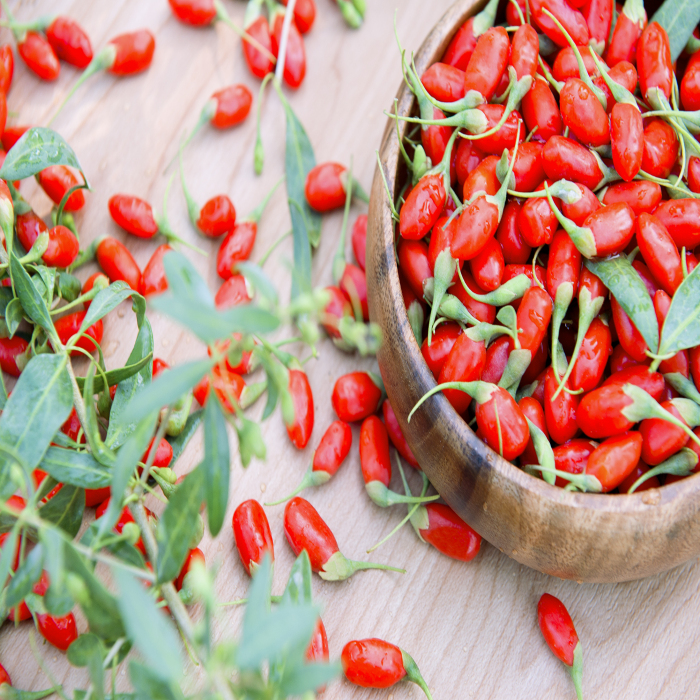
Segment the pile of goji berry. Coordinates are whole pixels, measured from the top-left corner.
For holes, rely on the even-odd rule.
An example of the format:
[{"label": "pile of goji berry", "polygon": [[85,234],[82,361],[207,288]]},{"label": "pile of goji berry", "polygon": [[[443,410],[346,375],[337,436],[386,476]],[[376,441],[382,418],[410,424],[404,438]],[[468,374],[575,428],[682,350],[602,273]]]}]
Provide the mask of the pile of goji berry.
[{"label": "pile of goji berry", "polygon": [[497,3],[493,2],[459,29],[441,59],[419,76],[406,58],[403,73],[418,102],[419,118],[393,116],[420,125],[409,131],[403,151],[410,175],[396,208],[399,276],[407,312],[424,358],[439,385],[429,396],[440,390],[484,442],[508,460],[555,485],[575,490],[626,493],[667,484],[695,473],[700,452],[700,383],[700,338],[696,326],[698,294],[695,248],[700,242],[699,146],[693,134],[698,97],[698,41],[692,36],[685,54],[673,64],[667,31],[648,19],[639,1],[627,0],[613,28],[611,3],[507,3],[507,26],[493,27]]}]

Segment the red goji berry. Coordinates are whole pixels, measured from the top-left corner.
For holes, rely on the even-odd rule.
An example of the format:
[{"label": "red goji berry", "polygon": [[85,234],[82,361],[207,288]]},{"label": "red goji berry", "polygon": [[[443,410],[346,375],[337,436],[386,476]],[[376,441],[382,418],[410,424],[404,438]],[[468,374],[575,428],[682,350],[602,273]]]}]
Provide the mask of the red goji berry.
[{"label": "red goji berry", "polygon": [[555,134],[547,140],[542,152],[542,160],[545,173],[550,180],[554,181],[562,179],[567,179],[584,185],[594,191],[603,179],[603,174],[595,157],[588,149],[573,140]]},{"label": "red goji berry", "polygon": [[625,182],[629,182],[635,177],[642,165],[644,150],[644,133],[641,113],[635,105],[617,103],[612,109],[610,122],[611,126],[611,136],[613,163],[618,173]]},{"label": "red goji berry", "polygon": [[14,59],[11,46],[8,43],[0,47],[0,90],[7,95],[11,86],[14,68]]},{"label": "red goji berry", "polygon": [[493,95],[507,66],[510,52],[510,41],[507,33],[503,27],[492,27],[479,37],[474,50],[465,71],[465,94],[470,90],[474,90],[483,96],[484,100],[488,101]]},{"label": "red goji berry", "polygon": [[129,233],[141,238],[151,238],[157,234],[159,230],[150,204],[144,200],[132,195],[116,194],[110,198],[108,204],[110,215],[114,222]]},{"label": "red goji berry", "polygon": [[265,553],[269,555],[274,563],[274,546],[268,520],[262,507],[256,500],[250,499],[240,504],[234,512],[232,522],[233,531],[236,544],[243,566],[248,574],[252,575],[263,560]]},{"label": "red goji berry", "polygon": [[51,645],[65,652],[72,643],[78,636],[77,628],[74,616],[70,613],[61,617],[56,617],[43,613],[38,613],[36,616],[38,631]]},{"label": "red goji berry", "polygon": [[580,143],[593,147],[603,146],[610,143],[610,128],[607,114],[601,103],[590,88],[581,80],[577,78],[568,79],[560,93],[560,109],[564,125],[567,126]]},{"label": "red goji berry", "polygon": [[547,36],[557,45],[563,47],[568,45],[567,39],[551,18],[542,12],[545,8],[559,21],[576,45],[583,46],[588,44],[590,34],[584,15],[564,0],[534,0],[531,4],[532,20],[541,30]]},{"label": "red goji berry", "polygon": [[674,75],[668,35],[663,27],[656,22],[651,22],[644,30],[639,39],[637,47],[637,65],[640,91],[644,99],[648,101],[648,91],[653,88],[658,88],[666,99],[670,99]]},{"label": "red goji berry", "polygon": [[211,24],[215,19],[217,15],[216,9],[213,0],[168,0],[171,9],[176,18],[180,21],[191,26],[206,26]]},{"label": "red goji berry", "polygon": [[173,250],[169,245],[165,244],[158,247],[154,252],[144,269],[141,276],[139,287],[139,292],[144,296],[150,296],[162,293],[168,289],[168,285],[163,263],[163,256]]},{"label": "red goji berry", "polygon": [[534,137],[546,142],[553,136],[561,135],[563,131],[562,117],[557,103],[547,82],[538,78],[533,81],[532,86],[523,98],[521,107],[524,120],[529,132],[535,130]]},{"label": "red goji berry", "polygon": [[[295,23],[290,23],[287,41],[283,77],[285,83],[293,89],[297,89],[303,81],[306,73],[306,57],[303,37]],[[284,21],[284,11],[278,11],[271,16],[272,32],[272,42],[271,49],[273,54],[277,57]]]},{"label": "red goji berry", "polygon": [[5,372],[16,377],[20,376],[21,372],[28,361],[28,351],[29,345],[27,341],[20,336],[16,335],[12,338],[0,338],[0,368]]},{"label": "red goji berry", "polygon": [[531,248],[525,241],[517,225],[517,221],[522,205],[514,199],[506,204],[503,215],[496,234],[496,238],[501,245],[503,255],[505,264],[524,264],[530,259]]},{"label": "red goji berry", "polygon": [[310,439],[314,423],[314,408],[312,391],[305,373],[298,369],[290,369],[289,374],[289,391],[294,407],[294,421],[286,426],[289,437],[291,441],[297,449],[303,449]]},{"label": "red goji berry", "polygon": [[589,456],[585,473],[598,479],[602,487],[602,492],[607,492],[617,487],[631,472],[638,464],[641,454],[643,440],[640,432],[626,432],[608,438],[597,447]]},{"label": "red goji berry", "polygon": [[120,35],[110,40],[107,45],[114,47],[113,59],[106,69],[110,73],[120,76],[131,75],[145,70],[150,66],[155,48],[155,38],[151,32],[145,29]]},{"label": "red goji berry", "polygon": [[259,15],[248,20],[245,27],[246,33],[254,39],[261,46],[267,50],[267,53],[262,52],[258,47],[246,41],[242,42],[243,51],[246,62],[251,73],[256,77],[262,79],[274,69],[274,56],[272,50],[272,38],[269,25],[267,18]]},{"label": "red goji berry", "polygon": [[18,41],[17,45],[18,53],[30,70],[43,80],[50,81],[56,80],[60,73],[60,64],[55,52],[46,37],[39,33],[34,31],[28,31],[22,40]]},{"label": "red goji berry", "polygon": [[[621,202],[627,203],[632,209],[637,217],[643,212],[652,213],[661,201],[662,195],[661,187],[657,183],[641,180],[635,180],[631,182],[615,183],[607,188],[603,197],[603,205],[609,205]],[[570,219],[574,217],[565,212]]]},{"label": "red goji berry", "polygon": [[[12,622],[16,621],[21,622],[30,619],[32,615],[23,599],[20,604],[10,610],[7,617]],[[43,596],[49,588],[50,582],[47,572],[43,569],[40,579],[32,586],[32,593],[41,596]],[[17,497],[12,497],[7,501],[7,505],[11,505],[10,501]]]},{"label": "red goji berry", "polygon": [[370,562],[361,562],[349,560],[340,552],[335,538],[331,530],[312,505],[304,499],[297,496],[288,502],[285,508],[284,519],[285,534],[292,549],[297,556],[304,548],[308,553],[312,569],[326,580],[343,580],[364,569],[384,569],[404,572],[402,570]]},{"label": "red goji berry", "polygon": [[582,698],[582,666],[583,662],[582,647],[570,616],[563,603],[552,595],[545,593],[540,599],[538,606],[538,620],[541,631],[550,649],[570,670],[579,700]]},{"label": "red goji berry", "polygon": [[340,419],[347,422],[361,421],[378,410],[383,394],[383,389],[381,385],[381,380],[366,372],[353,372],[342,376],[335,382],[331,399],[334,410]]},{"label": "red goji berry", "polygon": [[90,39],[80,25],[71,18],[58,16],[46,27],[46,37],[58,58],[78,68],[85,68],[93,58],[93,52]]},{"label": "red goji berry", "polygon": [[[57,206],[70,188],[80,184],[75,175],[64,165],[55,165],[44,169],[37,176],[38,183]],[[85,202],[83,190],[77,190],[69,196],[64,207],[64,211],[78,211],[84,206]]]},{"label": "red goji berry", "polygon": [[[67,344],[69,340],[77,334],[87,313],[86,311],[78,311],[66,315],[56,320],[54,324],[56,332],[60,340],[63,345]],[[76,348],[79,348],[90,353],[94,352],[100,344],[103,336],[103,324],[102,319],[99,319],[84,332],[84,333],[74,344],[75,349],[71,351],[71,356],[77,356],[83,354]]]},{"label": "red goji berry", "polygon": [[316,166],[310,170],[306,178],[305,187],[305,196],[310,207],[319,212],[324,212],[344,206],[346,197],[347,175],[347,168],[339,163],[327,162]]},{"label": "red goji berry", "polygon": [[651,118],[644,128],[644,149],[642,161],[642,170],[651,175],[661,178],[667,178],[676,162],[679,152],[679,143],[674,128],[661,119]]},{"label": "red goji berry", "polygon": [[120,280],[124,281],[134,290],[140,289],[141,271],[128,249],[119,241],[110,237],[104,237],[96,247],[96,257],[98,264],[112,282]]},{"label": "red goji berry", "polygon": [[439,62],[431,65],[421,76],[421,81],[427,92],[438,101],[449,102],[455,101],[464,97],[465,93],[465,72],[448,64]]},{"label": "red goji berry", "polygon": [[340,656],[346,678],[352,683],[361,687],[382,688],[390,687],[401,680],[405,679],[417,684],[424,692],[429,699],[431,696],[426,684],[414,660],[404,651],[391,643],[375,638],[347,642]]},{"label": "red goji berry", "polygon": [[693,199],[682,199],[668,200],[661,203],[653,213],[656,218],[663,224],[673,240],[678,247],[686,247],[686,249],[694,249],[700,242],[700,201]]},{"label": "red goji berry", "polygon": [[[551,72],[554,78],[560,82],[565,82],[570,78],[580,78],[580,73],[576,55],[570,46],[566,46],[558,52],[553,64]],[[592,56],[593,49],[589,46],[582,46],[578,48],[586,70],[589,75],[593,78],[598,76],[599,72],[596,64]]]},{"label": "red goji berry", "polygon": [[236,274],[225,280],[215,296],[215,306],[220,309],[249,303],[252,299],[246,278],[242,275]]},{"label": "red goji berry", "polygon": [[627,0],[618,16],[613,33],[605,55],[606,62],[612,67],[622,61],[636,62],[637,43],[647,23],[647,15],[642,3],[638,0]]}]

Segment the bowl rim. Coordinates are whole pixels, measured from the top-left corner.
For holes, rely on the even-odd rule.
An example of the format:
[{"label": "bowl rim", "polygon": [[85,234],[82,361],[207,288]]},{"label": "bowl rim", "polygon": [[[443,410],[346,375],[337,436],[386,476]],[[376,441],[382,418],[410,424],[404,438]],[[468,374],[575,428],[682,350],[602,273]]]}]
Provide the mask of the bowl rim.
[{"label": "bowl rim", "polygon": [[[699,471],[677,482],[632,494],[575,492],[549,484],[543,480],[527,473],[502,457],[483,442],[455,410],[442,393],[438,393],[425,402],[418,411],[428,411],[432,421],[440,414],[457,433],[461,442],[472,444],[476,441],[488,451],[490,466],[506,481],[513,482],[520,488],[544,501],[555,501],[561,506],[618,515],[625,513],[649,516],[649,506],[700,497]],[[465,20],[485,5],[485,0],[457,0],[447,11],[433,28],[415,54],[414,60],[419,76],[435,61],[430,61],[436,39],[446,44]],[[393,309],[401,326],[410,327],[399,284],[395,229],[386,188],[382,184],[380,206],[382,240],[389,257],[388,273]],[[388,118],[378,154],[379,162],[375,170],[375,179],[380,176],[380,166],[394,197],[398,195],[399,171],[403,166],[400,156],[396,123],[393,117]],[[416,370],[421,383],[433,389],[437,384],[423,357],[413,333],[407,345],[410,363]],[[416,98],[404,80],[390,109],[396,108],[399,115],[409,114],[416,106]],[[409,124],[400,120],[398,129],[401,139],[405,137]],[[446,25],[450,25],[450,31],[445,32]]]}]

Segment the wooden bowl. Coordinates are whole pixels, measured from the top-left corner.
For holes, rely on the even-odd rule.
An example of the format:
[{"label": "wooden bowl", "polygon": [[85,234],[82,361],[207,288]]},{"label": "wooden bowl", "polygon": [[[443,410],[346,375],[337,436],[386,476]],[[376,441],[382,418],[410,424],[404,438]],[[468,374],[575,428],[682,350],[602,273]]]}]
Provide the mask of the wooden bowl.
[{"label": "wooden bowl", "polygon": [[[587,582],[615,582],[638,579],[665,571],[700,554],[700,479],[697,475],[664,487],[629,496],[573,493],[550,485],[521,471],[483,444],[441,394],[432,397],[416,413],[408,425],[406,418],[414,405],[436,382],[424,361],[409,324],[400,291],[394,242],[394,227],[383,182],[377,168],[373,182],[369,212],[367,270],[370,316],[384,331],[384,343],[377,357],[388,395],[409,444],[427,476],[446,502],[489,542],[519,562],[553,576]],[[474,0],[458,0],[433,29],[415,57],[418,74],[440,58],[456,29],[484,4]],[[400,158],[394,120],[388,120],[379,155],[390,191],[396,196],[406,178],[406,170]],[[398,114],[408,115],[414,107],[414,96],[405,85],[398,93]],[[402,121],[401,137],[407,126]]]}]

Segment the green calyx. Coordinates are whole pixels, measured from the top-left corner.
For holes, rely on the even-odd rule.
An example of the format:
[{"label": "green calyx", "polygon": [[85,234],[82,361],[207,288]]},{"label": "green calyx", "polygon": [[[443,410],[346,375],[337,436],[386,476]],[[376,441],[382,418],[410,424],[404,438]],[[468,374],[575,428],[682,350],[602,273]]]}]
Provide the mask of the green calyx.
[{"label": "green calyx", "polygon": [[528,368],[532,360],[532,354],[530,350],[522,349],[515,349],[510,352],[507,363],[502,376],[497,386],[506,389],[515,399],[522,377]]},{"label": "green calyx", "polygon": [[583,654],[581,642],[579,641],[574,650],[574,664],[569,668],[577,696],[577,700],[583,700],[582,682],[583,666]]},{"label": "green calyx", "polygon": [[436,260],[434,270],[434,276],[433,301],[428,326],[428,344],[431,344],[435,321],[440,304],[448,289],[452,285],[455,272],[459,262],[454,257],[453,259],[449,246],[439,253]]},{"label": "green calyx", "polygon": [[676,398],[671,400],[671,402],[681,415],[690,428],[697,427],[700,423],[700,406],[692,400],[685,398]]},{"label": "green calyx", "polygon": [[363,19],[363,15],[359,13],[357,9],[350,0],[336,0],[339,9],[344,20],[348,26],[354,29],[358,29],[362,25]]},{"label": "green calyx", "polygon": [[599,71],[601,76],[612,94],[614,99],[618,103],[630,104],[638,108],[637,102],[632,93],[628,91],[625,87],[614,81],[608,76],[608,70],[604,65],[595,52],[591,52],[592,57]]},{"label": "green calyx", "polygon": [[72,96],[87,79],[99,71],[111,68],[116,59],[117,49],[115,44],[108,44],[95,54],[92,60],[84,70],[79,78],[68,93],[59,107],[46,125],[50,126]]},{"label": "green calyx", "polygon": [[420,406],[429,398],[435,394],[446,389],[453,389],[464,392],[470,396],[479,404],[483,404],[490,400],[494,393],[498,391],[499,387],[493,384],[481,381],[474,381],[470,382],[448,382],[440,384],[428,391],[415,405],[409,414],[407,420],[409,423],[413,415]]},{"label": "green calyx", "polygon": [[574,293],[574,287],[572,282],[568,281],[559,285],[556,292],[552,316],[552,334],[551,349],[552,365],[554,369],[555,378],[559,381],[558,365],[559,333],[561,325],[573,299]]},{"label": "green calyx", "polygon": [[466,283],[459,268],[458,272],[460,280],[465,291],[472,299],[480,302],[498,307],[505,306],[522,297],[531,286],[531,282],[529,278],[526,274],[520,274],[504,283],[497,289],[486,294],[478,294],[472,291]]},{"label": "green calyx", "polygon": [[690,399],[697,404],[700,404],[700,394],[692,381],[680,373],[668,373],[663,375],[667,383],[673,388],[682,396],[688,399]]},{"label": "green calyx", "polygon": [[576,490],[584,492],[602,493],[602,486],[600,482],[596,477],[586,474],[573,474],[555,469],[549,469],[542,465],[526,465],[521,468],[528,473],[538,472],[544,475],[545,470],[553,477],[559,477],[570,483],[566,490],[571,490],[569,486]]},{"label": "green calyx", "polygon": [[698,454],[689,448],[684,447],[677,453],[657,466],[650,469],[644,474],[636,480],[628,492],[630,494],[637,490],[642,484],[653,477],[664,474],[668,475],[683,476],[689,476],[697,465],[698,461]]},{"label": "green calyx", "polygon": [[539,463],[543,466],[542,476],[545,481],[551,485],[554,485],[556,478],[554,472],[556,471],[554,455],[550,442],[545,433],[528,418],[526,418],[531,438],[533,442]]},{"label": "green calyx", "polygon": [[331,477],[330,473],[320,470],[314,471],[312,466],[309,466],[300,483],[294,491],[285,497],[272,502],[266,502],[264,506],[272,506],[281,504],[289,500],[308,487],[323,485],[329,481]]},{"label": "green calyx", "polygon": [[407,680],[416,684],[422,689],[428,699],[428,700],[432,700],[432,696],[429,689],[418,668],[418,667],[413,659],[407,652],[402,649],[401,651],[404,668]]},{"label": "green calyx", "polygon": [[439,495],[427,497],[417,497],[399,494],[390,490],[380,481],[374,480],[365,484],[366,491],[373,502],[380,507],[387,507],[399,504],[419,504],[433,501],[438,499]]},{"label": "green calyx", "polygon": [[597,250],[595,241],[591,229],[578,226],[572,221],[563,215],[553,200],[550,188],[545,183],[545,190],[548,201],[552,210],[563,229],[567,232],[581,254],[585,257],[589,259],[596,256]]},{"label": "green calyx", "polygon": [[418,300],[412,301],[407,310],[407,314],[410,326],[411,326],[414,336],[419,347],[422,345],[422,331],[425,313],[421,304]]},{"label": "green calyx", "polygon": [[389,566],[371,562],[363,562],[348,560],[340,551],[336,551],[326,562],[319,574],[321,578],[327,581],[340,581],[348,578],[358,571],[362,570],[375,569],[393,571],[399,573],[405,573],[404,569]]},{"label": "green calyx", "polygon": [[587,288],[582,287],[579,293],[578,299],[579,307],[579,316],[578,329],[576,343],[567,368],[552,399],[555,400],[559,394],[564,388],[570,376],[581,349],[585,337],[593,321],[599,314],[605,300],[604,296],[592,300],[590,292]]}]

